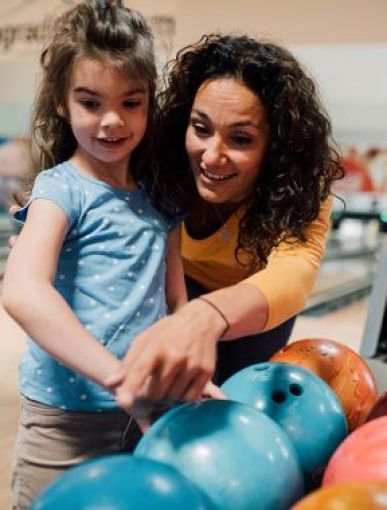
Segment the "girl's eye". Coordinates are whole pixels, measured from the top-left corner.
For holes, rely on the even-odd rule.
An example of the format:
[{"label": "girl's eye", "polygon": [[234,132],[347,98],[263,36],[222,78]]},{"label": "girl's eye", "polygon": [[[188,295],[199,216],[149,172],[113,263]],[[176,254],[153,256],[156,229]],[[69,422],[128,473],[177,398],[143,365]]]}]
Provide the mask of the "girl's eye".
[{"label": "girl's eye", "polygon": [[137,100],[133,100],[129,101],[126,101],[123,103],[124,107],[130,109],[134,109],[140,106],[141,105],[141,101]]},{"label": "girl's eye", "polygon": [[93,99],[86,99],[80,101],[81,104],[88,109],[90,109],[97,108],[99,105],[98,101],[97,101]]}]

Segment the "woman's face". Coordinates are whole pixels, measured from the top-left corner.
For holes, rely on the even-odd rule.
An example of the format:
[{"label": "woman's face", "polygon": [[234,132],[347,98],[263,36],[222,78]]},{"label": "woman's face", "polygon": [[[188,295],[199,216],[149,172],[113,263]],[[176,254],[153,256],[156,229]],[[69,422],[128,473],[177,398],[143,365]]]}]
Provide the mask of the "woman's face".
[{"label": "woman's face", "polygon": [[251,192],[259,176],[263,159],[267,149],[269,136],[265,110],[259,98],[241,82],[233,78],[223,77],[209,80],[203,83],[198,90],[192,107],[189,124],[186,134],[186,148],[199,194],[205,200],[212,203],[242,203]]}]

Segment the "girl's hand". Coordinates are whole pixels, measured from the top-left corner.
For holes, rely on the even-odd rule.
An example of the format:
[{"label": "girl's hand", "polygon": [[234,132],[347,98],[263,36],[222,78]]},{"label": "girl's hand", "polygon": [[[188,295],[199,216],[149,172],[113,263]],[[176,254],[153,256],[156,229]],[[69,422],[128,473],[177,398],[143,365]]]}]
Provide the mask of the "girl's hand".
[{"label": "girl's hand", "polygon": [[[8,240],[8,245],[11,250],[14,246],[16,242],[18,237],[17,235],[12,235]],[[13,205],[9,208],[9,215],[12,217],[15,212],[19,209],[19,206]]]},{"label": "girl's hand", "polygon": [[216,344],[224,328],[224,323],[221,317],[210,307],[205,303],[198,300],[193,300],[174,314],[162,319],[137,337],[131,347],[123,361],[123,366],[125,373],[124,381],[116,389],[116,397],[119,404],[124,408],[129,410],[133,401],[139,396],[146,397],[156,400],[167,399],[179,401],[184,400],[196,400],[200,398],[205,390],[211,396],[220,397],[213,384],[207,385],[213,374],[216,356]]},{"label": "girl's hand", "polygon": [[17,241],[18,237],[17,235],[15,235],[11,236],[8,240],[8,245],[11,250],[15,245]]}]

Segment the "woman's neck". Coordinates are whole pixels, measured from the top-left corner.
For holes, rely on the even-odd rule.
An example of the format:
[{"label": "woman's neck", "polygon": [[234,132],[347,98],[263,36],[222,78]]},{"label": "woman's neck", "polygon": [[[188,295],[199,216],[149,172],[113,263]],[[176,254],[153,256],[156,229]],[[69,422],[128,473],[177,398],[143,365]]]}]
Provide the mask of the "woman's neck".
[{"label": "woman's neck", "polygon": [[203,239],[212,235],[220,229],[227,221],[234,212],[239,208],[240,204],[234,203],[214,204],[204,201],[199,198],[191,208],[185,222],[185,224],[188,234],[195,239]]}]

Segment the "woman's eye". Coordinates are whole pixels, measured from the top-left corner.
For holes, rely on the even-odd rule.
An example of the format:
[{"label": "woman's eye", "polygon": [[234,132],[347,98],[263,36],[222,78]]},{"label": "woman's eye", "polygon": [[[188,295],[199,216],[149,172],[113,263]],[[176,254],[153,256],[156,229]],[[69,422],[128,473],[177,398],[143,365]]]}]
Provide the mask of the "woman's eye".
[{"label": "woman's eye", "polygon": [[248,136],[242,135],[234,135],[231,139],[233,143],[234,144],[240,146],[247,146],[251,144],[252,142],[252,138]]},{"label": "woman's eye", "polygon": [[196,134],[200,136],[205,136],[209,134],[210,132],[210,131],[207,127],[202,124],[193,122],[191,124]]}]

